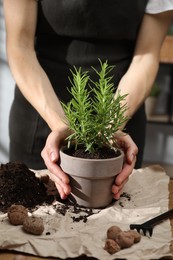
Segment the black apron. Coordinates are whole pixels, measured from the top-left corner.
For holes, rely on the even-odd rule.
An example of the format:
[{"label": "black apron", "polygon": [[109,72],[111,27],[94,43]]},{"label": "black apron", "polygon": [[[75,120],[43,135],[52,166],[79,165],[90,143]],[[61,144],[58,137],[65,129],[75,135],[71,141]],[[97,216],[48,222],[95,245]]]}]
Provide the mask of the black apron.
[{"label": "black apron", "polygon": [[[42,0],[38,2],[38,17],[35,41],[35,48],[39,62],[47,74],[58,97],[65,102],[69,101],[71,97],[67,89],[70,85],[69,81],[70,71],[74,66],[81,67],[89,72],[94,81],[94,73],[91,67],[99,68],[99,58],[103,62],[107,60],[110,65],[115,65],[114,73],[114,80],[115,90],[120,80],[129,67],[132,57],[139,28],[146,8],[147,0],[109,0],[105,1],[101,0]],[[23,96],[17,86],[15,89],[15,96],[10,115],[10,161],[20,160],[26,163],[28,167],[35,169],[39,169],[46,168],[40,154],[45,144],[46,139],[51,130],[37,112],[27,101]],[[126,132],[129,133],[139,148],[139,152],[136,165],[136,168],[141,168],[145,139],[146,120],[144,106],[143,104],[126,126]]]}]

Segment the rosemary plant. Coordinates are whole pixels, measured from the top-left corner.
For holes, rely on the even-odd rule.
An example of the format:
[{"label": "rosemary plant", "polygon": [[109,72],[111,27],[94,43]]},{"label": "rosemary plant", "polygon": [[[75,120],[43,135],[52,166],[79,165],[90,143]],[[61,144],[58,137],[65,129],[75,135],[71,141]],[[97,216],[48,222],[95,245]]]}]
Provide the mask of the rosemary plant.
[{"label": "rosemary plant", "polygon": [[[88,153],[93,153],[97,150],[105,146],[113,147],[115,144],[114,135],[128,119],[125,113],[127,109],[127,105],[123,102],[127,95],[121,95],[119,91],[115,100],[114,96],[115,92],[114,85],[112,81],[113,76],[109,76],[114,66],[109,66],[107,62],[102,63],[100,60],[101,69],[99,71],[94,68],[93,69],[98,76],[98,82],[93,82],[90,78],[87,71],[83,73],[80,67],[78,70],[75,66],[73,71],[71,71],[72,75],[72,80],[70,80],[72,86],[70,92],[72,94],[72,98],[70,102],[66,104],[62,103],[66,116],[69,126],[73,133],[68,137],[68,148],[74,142],[77,150],[78,145],[82,145]],[[90,84],[95,85],[92,88]]]}]

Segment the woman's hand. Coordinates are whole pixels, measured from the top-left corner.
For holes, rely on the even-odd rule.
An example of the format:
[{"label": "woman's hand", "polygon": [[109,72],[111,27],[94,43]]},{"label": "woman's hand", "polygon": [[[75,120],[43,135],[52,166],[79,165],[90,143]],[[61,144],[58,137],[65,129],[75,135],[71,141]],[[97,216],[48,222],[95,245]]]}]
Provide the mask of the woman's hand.
[{"label": "woman's hand", "polygon": [[[71,193],[71,188],[69,182],[70,181],[68,175],[62,171],[62,169],[58,166],[59,156],[59,151],[60,143],[64,140],[67,135],[68,130],[66,129],[65,131],[55,130],[50,133],[48,137],[44,148],[41,154],[47,167],[50,172],[50,176],[51,180],[55,183],[57,189],[58,189],[61,199],[65,199]],[[119,147],[124,150],[125,155],[125,159],[122,171],[118,174],[112,187],[112,191],[115,199],[119,199],[121,192],[123,188],[134,168],[136,160],[136,156],[138,151],[137,147],[129,135],[122,133],[118,133],[115,137],[117,141]]]},{"label": "woman's hand", "polygon": [[125,157],[125,158],[122,171],[116,176],[115,182],[112,187],[112,191],[114,199],[118,200],[119,199],[124,186],[128,180],[129,178],[129,176],[132,172],[134,168],[136,160],[136,156],[138,152],[138,149],[136,145],[133,141],[131,137],[127,134],[123,133],[117,133],[115,136],[118,146],[124,151]]},{"label": "woman's hand", "polygon": [[65,131],[55,130],[50,133],[48,137],[44,148],[42,151],[41,155],[47,167],[50,172],[50,176],[51,180],[55,183],[56,187],[57,188],[60,195],[61,199],[65,199],[70,193],[71,192],[71,188],[69,184],[69,178],[66,173],[64,173],[58,164],[59,160],[59,151],[60,143],[65,140],[68,130],[66,129]]}]

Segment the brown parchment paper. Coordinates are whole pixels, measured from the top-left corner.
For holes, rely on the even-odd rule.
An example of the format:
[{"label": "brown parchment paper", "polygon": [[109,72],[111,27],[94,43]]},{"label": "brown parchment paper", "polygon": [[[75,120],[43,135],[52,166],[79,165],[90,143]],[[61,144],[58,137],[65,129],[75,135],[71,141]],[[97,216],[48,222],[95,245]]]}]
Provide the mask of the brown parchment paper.
[{"label": "brown parchment paper", "polygon": [[[53,206],[41,206],[32,215],[43,217],[45,228],[44,233],[40,236],[36,236],[24,233],[21,226],[13,226],[9,224],[6,214],[0,214],[0,249],[10,249],[45,257],[58,257],[64,259],[70,256],[74,258],[83,254],[105,260],[106,259],[125,258],[131,260],[141,260],[156,259],[165,256],[171,256],[170,250],[171,232],[170,222],[168,219],[155,227],[153,233],[153,237],[142,236],[140,243],[134,245],[128,249],[124,249],[113,255],[109,255],[104,249],[107,229],[113,225],[117,225],[123,230],[128,230],[131,223],[141,223],[167,210],[168,210],[169,196],[168,188],[169,178],[160,166],[156,165],[141,169],[134,170],[123,191],[130,196],[124,196],[118,201],[106,208],[101,210],[94,210],[95,214],[91,215],[85,224],[83,221],[73,222],[72,217],[75,215],[69,210],[64,216],[56,212]],[[36,172],[37,175],[49,173],[45,170]]]}]

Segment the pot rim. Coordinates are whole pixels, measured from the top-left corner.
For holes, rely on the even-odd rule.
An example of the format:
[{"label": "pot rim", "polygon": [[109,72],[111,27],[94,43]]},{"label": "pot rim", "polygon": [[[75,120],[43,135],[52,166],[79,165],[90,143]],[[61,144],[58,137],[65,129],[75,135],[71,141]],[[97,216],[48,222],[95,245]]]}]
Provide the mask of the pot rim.
[{"label": "pot rim", "polygon": [[96,162],[103,161],[113,161],[117,159],[118,160],[121,158],[119,157],[124,157],[124,151],[122,149],[118,148],[116,148],[119,152],[120,150],[120,155],[110,158],[93,159],[89,158],[82,158],[69,155],[64,152],[64,148],[65,149],[68,147],[65,145],[61,147],[60,150],[60,154],[63,154],[64,156],[73,158],[73,160],[89,161],[95,162],[96,160]]}]

